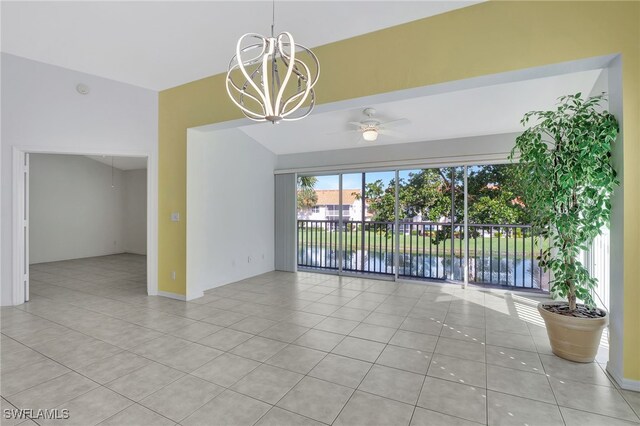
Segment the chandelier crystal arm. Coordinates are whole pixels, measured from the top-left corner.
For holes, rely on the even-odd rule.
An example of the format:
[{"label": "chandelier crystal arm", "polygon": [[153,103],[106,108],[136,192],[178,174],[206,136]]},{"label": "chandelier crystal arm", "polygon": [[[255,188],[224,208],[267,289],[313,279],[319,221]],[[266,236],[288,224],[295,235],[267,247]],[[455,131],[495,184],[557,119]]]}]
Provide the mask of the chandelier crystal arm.
[{"label": "chandelier crystal arm", "polygon": [[[238,106],[246,117],[255,121],[267,121],[261,118],[264,114],[263,102],[259,99],[248,92],[246,90],[249,85],[248,81],[253,80],[255,76],[261,69],[257,68],[250,76],[250,79],[245,81],[242,87],[239,87],[232,79],[228,79],[227,83],[227,93],[236,106]],[[260,62],[266,50],[266,45],[262,37],[251,33],[246,36],[259,39],[262,42],[249,45],[241,49],[241,53],[245,53],[255,49],[260,49],[260,52],[252,58],[246,61],[250,65],[255,64]],[[252,111],[244,106],[244,97],[249,98],[262,107],[262,114]],[[238,60],[238,56],[234,55],[229,64],[229,74],[235,72],[239,67]],[[238,92],[239,100],[230,92],[230,84],[234,90]]]},{"label": "chandelier crystal arm", "polygon": [[[311,71],[306,65],[306,64],[297,58],[294,58],[294,66],[290,66],[291,62],[287,56],[283,55],[282,59],[288,67],[298,78],[298,86],[299,92],[292,95],[285,101],[281,109],[283,118],[288,116],[299,108],[306,100],[309,95],[313,93],[312,87],[314,86],[318,79],[319,75],[319,67],[317,58],[313,52],[306,47],[297,45],[302,49],[308,53],[315,61],[317,69],[313,82],[309,84],[307,76],[311,75]],[[298,103],[289,110],[288,109],[289,104],[296,101],[301,95],[302,97]],[[299,71],[295,65],[299,65],[305,68],[306,74]],[[301,85],[301,81],[306,83],[306,87],[304,91],[300,91]],[[310,110],[312,110],[315,102],[310,103]],[[304,114],[303,116],[295,119],[305,118],[309,114]]]},{"label": "chandelier crystal arm", "polygon": [[[244,47],[240,53],[245,53],[258,48],[262,48],[261,52],[251,59],[245,61],[245,66],[249,66],[261,62],[267,46],[263,43],[257,43]],[[235,63],[237,66],[238,59],[237,55],[234,55],[231,60],[229,64],[230,69]]]},{"label": "chandelier crystal arm", "polygon": [[[291,50],[291,46],[295,46],[294,40],[292,35],[288,32],[284,32],[277,37],[278,48],[281,53],[284,62],[287,66],[287,70],[284,78],[280,87],[286,88],[286,87],[293,72],[293,67],[287,65],[287,59],[289,63],[290,62],[295,60],[295,48]],[[276,111],[281,111],[280,107],[284,91],[285,90],[280,90],[277,96],[275,106]],[[282,41],[283,37],[287,37],[289,41],[290,51],[290,55],[286,55],[283,45]],[[284,115],[281,116],[284,118]]]},{"label": "chandelier crystal arm", "polygon": [[[271,101],[270,87],[272,87],[269,81],[269,65],[274,66],[272,60],[269,59],[274,56],[275,52],[275,44],[273,43],[273,39],[266,40],[268,45],[267,52],[262,59],[262,82],[263,90],[264,92],[260,94],[264,96],[264,105],[265,113],[267,117],[271,116],[275,116],[274,111],[273,105]],[[252,79],[249,83],[253,83]]]},{"label": "chandelier crystal arm", "polygon": [[[315,74],[313,81],[311,81],[310,86],[311,87],[315,86],[320,74],[319,63],[318,59],[312,51],[305,47],[300,45],[295,45],[307,53],[313,60],[316,65]],[[306,82],[309,81],[308,77],[302,73],[294,66],[293,71],[297,76]],[[284,56],[282,59],[285,64],[289,67],[289,63]],[[296,63],[303,63],[301,59],[296,58]],[[310,74],[312,69],[307,68]]]},{"label": "chandelier crystal arm", "polygon": [[[260,97],[262,101],[263,108],[267,109],[267,102],[264,94],[254,82],[247,72],[245,67],[241,61],[241,49],[242,41],[245,37],[250,36],[256,36],[261,37],[260,35],[252,33],[248,33],[243,36],[238,40],[236,48],[237,68],[241,71],[245,78],[248,83],[253,87]],[[263,51],[267,52],[267,40],[263,38]],[[263,56],[263,58],[267,57],[266,52]],[[231,72],[233,70],[229,70],[228,77]]]},{"label": "chandelier crystal arm", "polygon": [[[244,96],[249,98],[256,102],[256,104],[263,106],[258,98],[254,96],[247,92],[244,88],[239,88],[232,80],[226,86],[227,92],[232,101],[237,106],[241,109],[245,116],[252,119],[259,118],[264,115],[264,109],[262,115],[255,112],[245,107],[242,101]],[[230,88],[235,89],[240,95],[240,101],[236,100],[235,96],[231,92]],[[265,121],[264,119],[258,121]]]},{"label": "chandelier crystal arm", "polygon": [[[318,80],[320,72],[319,62],[315,54],[306,47],[296,44],[291,33],[283,32],[275,37],[273,19],[271,38],[254,33],[247,33],[238,40],[236,47],[236,53],[230,61],[226,79],[226,88],[229,96],[247,118],[256,121],[269,121],[273,122],[298,120],[309,115],[315,105],[316,100],[313,88]],[[260,40],[243,47],[243,44],[254,38]],[[309,66],[304,53],[306,53],[314,66]],[[302,51],[305,61],[300,58],[298,50]],[[254,56],[250,55],[253,51],[260,52]],[[293,114],[304,107],[300,114]],[[240,84],[240,75],[245,79]],[[243,55],[250,56],[244,60]],[[238,80],[234,82],[234,74]],[[279,75],[282,70],[284,75]],[[303,105],[308,101],[308,106]]]},{"label": "chandelier crystal arm", "polygon": [[[311,87],[315,86],[320,74],[320,70],[319,63],[317,56],[308,48],[302,45],[296,44],[295,46],[302,50],[309,55],[316,66],[316,71],[313,79],[310,84]],[[297,70],[297,74],[307,81],[307,77],[298,71]],[[283,57],[283,60],[287,59]],[[300,59],[299,62],[303,62]],[[294,73],[296,70],[294,67]],[[308,75],[311,76],[311,74]]]},{"label": "chandelier crystal arm", "polygon": [[[267,121],[259,118],[263,116],[250,110],[236,100],[232,94],[230,90],[230,86],[227,84],[227,92],[232,101],[236,106],[240,108],[244,115],[248,118],[253,119],[259,121]],[[260,105],[260,101],[256,98],[249,94],[245,93],[243,95],[251,98],[255,100]]]},{"label": "chandelier crystal arm", "polygon": [[[289,97],[284,104],[282,111],[283,111],[282,116],[285,117],[296,111],[305,101],[311,91],[311,86],[307,84],[304,92],[300,92]],[[301,66],[305,68],[307,75],[310,73],[309,68],[302,61],[296,60]],[[291,109],[287,111],[287,107],[290,103],[295,102],[297,98],[300,98],[298,102]],[[303,79],[303,77],[299,77],[299,79]]]},{"label": "chandelier crystal arm", "polygon": [[299,116],[295,117],[288,116],[288,117],[283,120],[288,121],[296,121],[304,118],[308,116],[312,111],[315,105],[315,93],[311,90],[310,97],[310,102],[309,106],[303,114]]}]

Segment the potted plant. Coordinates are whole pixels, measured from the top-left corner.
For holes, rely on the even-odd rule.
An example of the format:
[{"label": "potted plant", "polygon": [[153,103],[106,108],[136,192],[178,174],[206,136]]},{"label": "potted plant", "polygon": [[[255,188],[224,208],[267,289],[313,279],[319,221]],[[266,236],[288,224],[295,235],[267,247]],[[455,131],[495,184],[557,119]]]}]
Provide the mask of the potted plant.
[{"label": "potted plant", "polygon": [[538,309],[545,322],[553,353],[563,358],[579,362],[591,362],[595,358],[603,329],[608,323],[608,312],[595,307],[591,292],[598,283],[578,259],[581,250],[586,250],[589,244],[609,222],[613,189],[619,183],[611,163],[611,147],[619,131],[618,123],[614,116],[602,108],[605,94],[585,99],[579,94],[560,97],[557,109],[549,111],[533,111],[526,114],[521,122],[525,126],[532,124],[517,139],[510,156],[511,161],[518,154],[525,184],[525,202],[533,214],[532,224],[542,237],[549,239],[549,247],[544,250],[539,258],[539,266],[552,273],[550,285],[551,294],[564,301],[538,304]]}]

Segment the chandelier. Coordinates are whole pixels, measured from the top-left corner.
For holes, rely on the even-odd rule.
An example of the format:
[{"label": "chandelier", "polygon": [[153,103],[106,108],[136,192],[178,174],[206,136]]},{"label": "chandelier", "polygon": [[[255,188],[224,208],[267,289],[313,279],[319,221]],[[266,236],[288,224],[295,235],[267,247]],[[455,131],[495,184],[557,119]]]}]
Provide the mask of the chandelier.
[{"label": "chandelier", "polygon": [[[315,106],[315,94],[313,88],[317,81],[320,71],[318,59],[310,49],[295,43],[292,35],[286,31],[274,37],[274,18],[271,27],[271,37],[266,37],[256,33],[245,33],[237,42],[236,53],[231,60],[226,78],[226,89],[231,99],[247,118],[256,121],[269,121],[273,123],[298,120],[308,116]],[[272,12],[275,18],[275,5]],[[307,60],[308,64],[302,60]]]}]

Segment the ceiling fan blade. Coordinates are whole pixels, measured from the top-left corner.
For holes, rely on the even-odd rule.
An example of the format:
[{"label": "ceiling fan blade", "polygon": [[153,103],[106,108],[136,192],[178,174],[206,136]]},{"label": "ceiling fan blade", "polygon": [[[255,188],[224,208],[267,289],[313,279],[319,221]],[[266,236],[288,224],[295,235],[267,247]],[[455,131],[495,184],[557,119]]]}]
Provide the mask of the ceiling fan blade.
[{"label": "ceiling fan blade", "polygon": [[384,127],[394,127],[409,124],[410,122],[408,119],[404,118],[400,119],[399,119],[386,122],[380,124],[379,126]]},{"label": "ceiling fan blade", "polygon": [[384,128],[381,128],[377,130],[379,134],[396,138],[404,138],[407,136],[403,133],[392,130]]},{"label": "ceiling fan blade", "polygon": [[351,122],[347,122],[347,124],[355,126],[359,128],[361,128],[363,124],[361,122],[349,121]]}]

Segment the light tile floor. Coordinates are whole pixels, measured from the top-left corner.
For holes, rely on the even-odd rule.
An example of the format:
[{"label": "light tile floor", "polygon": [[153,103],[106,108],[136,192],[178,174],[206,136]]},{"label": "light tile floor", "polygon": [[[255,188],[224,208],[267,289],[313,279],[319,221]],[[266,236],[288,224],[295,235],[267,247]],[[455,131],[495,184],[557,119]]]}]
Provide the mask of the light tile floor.
[{"label": "light tile floor", "polygon": [[[640,394],[619,390],[598,363],[576,365],[551,355],[542,321],[535,310],[536,298],[499,291],[464,290],[455,285],[406,284],[306,273],[270,273],[207,291],[204,297],[187,303],[160,297],[146,297],[144,256],[119,255],[34,265],[31,270],[31,301],[21,306],[1,309],[1,408],[68,408],[69,421],[37,421],[41,424],[116,425],[335,425],[535,425],[616,425],[640,423]],[[21,423],[3,419],[3,426]]]}]

